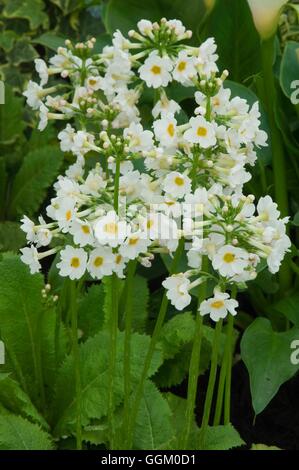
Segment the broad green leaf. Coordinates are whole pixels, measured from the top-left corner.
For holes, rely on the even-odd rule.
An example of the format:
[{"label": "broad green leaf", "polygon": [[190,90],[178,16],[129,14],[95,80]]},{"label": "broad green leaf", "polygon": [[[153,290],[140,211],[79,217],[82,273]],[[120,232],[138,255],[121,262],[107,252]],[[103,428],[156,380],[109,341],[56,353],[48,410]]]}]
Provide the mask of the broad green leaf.
[{"label": "broad green leaf", "polygon": [[21,214],[25,213],[29,216],[39,209],[48,188],[54,181],[59,171],[62,162],[63,156],[62,152],[56,147],[52,146],[46,146],[32,151],[25,156],[24,161],[15,179],[12,187],[10,204],[9,209],[9,213],[11,217],[16,217]]},{"label": "broad green leaf", "polygon": [[63,48],[66,37],[59,36],[54,32],[49,31],[44,33],[38,37],[33,39],[31,43],[42,45],[54,51],[56,51],[58,47],[62,46]]},{"label": "broad green leaf", "polygon": [[287,318],[297,327],[299,327],[299,292],[294,292],[294,293],[282,299],[270,307],[270,309],[274,308],[273,309],[280,312],[281,313]]},{"label": "broad green leaf", "polygon": [[146,279],[138,275],[137,274],[134,278],[132,293],[132,327],[133,331],[140,332],[144,332],[147,318],[147,314],[149,298],[149,291]]},{"label": "broad green leaf", "polygon": [[46,27],[48,23],[48,18],[47,14],[43,11],[44,7],[44,2],[41,0],[4,0],[5,5],[4,9],[2,13],[4,17],[9,18],[21,18],[26,19],[29,21],[32,31],[42,25]]},{"label": "broad green leaf", "polygon": [[253,451],[260,450],[283,450],[278,447],[274,446],[270,446],[263,444],[252,444],[250,451],[251,450],[255,450]]},{"label": "broad green leaf", "polygon": [[297,226],[298,228],[299,224],[299,210],[295,215],[293,221],[292,220],[293,225]]},{"label": "broad green leaf", "polygon": [[12,88],[6,84],[5,87],[5,103],[0,105],[0,144],[9,144],[13,143],[16,139],[22,132],[25,126],[22,117],[24,105],[24,99],[14,95]]},{"label": "broad green leaf", "polygon": [[[83,427],[87,425],[91,419],[100,419],[107,414],[107,409],[109,385],[109,360],[110,340],[108,332],[101,332],[80,345],[80,367],[82,390],[81,413]],[[52,404],[53,414],[54,433],[56,436],[74,432],[78,405],[75,393],[75,373],[73,359],[70,355],[59,369],[55,398]],[[150,337],[134,333],[131,338],[131,371],[132,389],[135,389],[137,383],[140,378],[149,344]],[[120,405],[123,399],[123,357],[124,333],[118,333],[117,344],[116,371],[114,383],[114,400],[115,406]],[[160,350],[155,350],[149,373],[149,377],[153,375],[161,364],[162,356]]]},{"label": "broad green leaf", "polygon": [[174,436],[174,430],[171,421],[171,411],[167,401],[150,380],[145,383],[143,398],[141,402],[137,417],[136,422],[133,440],[133,444],[134,448],[139,449],[151,450],[164,449]]},{"label": "broad green leaf", "polygon": [[229,70],[231,79],[237,82],[241,82],[260,71],[260,42],[258,34],[254,26],[249,8],[246,0],[230,0],[228,1],[218,1],[210,15],[205,30],[205,38],[210,37],[214,37],[217,45],[217,52],[219,56],[218,66],[221,71],[225,69]]},{"label": "broad green leaf", "polygon": [[244,445],[245,443],[235,428],[230,424],[225,425],[215,426],[209,426],[207,429],[205,440],[204,450],[227,450]]},{"label": "broad green leaf", "polygon": [[103,326],[104,322],[104,314],[103,310],[104,298],[104,291],[103,284],[100,285],[92,285],[79,301],[78,312],[78,321],[79,327],[83,334],[82,338],[84,342],[88,337],[93,336],[100,331]]},{"label": "broad green leaf", "polygon": [[180,314],[182,313],[176,315],[166,323],[163,325],[160,335],[160,342],[162,346],[163,352],[165,359],[173,358],[185,344],[190,342],[193,340],[195,327],[195,321],[193,316],[191,312],[188,312]]},{"label": "broad green leaf", "polygon": [[26,244],[25,234],[21,231],[19,223],[6,221],[8,222],[0,223],[0,251],[17,251]]},{"label": "broad green leaf", "polygon": [[53,444],[50,435],[44,431],[36,424],[34,424],[20,416],[17,416],[2,409],[0,409],[0,450],[53,450]]},{"label": "broad green leaf", "polygon": [[9,411],[13,412],[41,425],[43,427],[48,429],[48,426],[44,419],[40,414],[32,403],[29,397],[22,389],[18,383],[7,373],[0,373],[0,404],[6,408]]},{"label": "broad green leaf", "polygon": [[[0,214],[1,220],[4,220],[5,213],[5,209],[7,184],[7,172],[6,168],[5,159],[6,158],[0,157]],[[0,243],[1,245],[1,240]]]},{"label": "broad green leaf", "polygon": [[4,30],[6,31],[2,31],[0,37],[0,48],[4,49],[6,53],[7,52],[11,50],[16,39],[18,37],[15,31],[11,30]]},{"label": "broad green leaf", "polygon": [[37,344],[37,325],[43,308],[42,301],[41,291],[44,286],[43,279],[40,274],[31,275],[27,266],[25,266],[17,256],[11,256],[4,259],[0,262],[0,331],[9,357],[13,353],[13,362],[17,364],[27,382],[28,387],[30,383],[30,389],[36,391],[34,386],[37,368],[38,355]]},{"label": "broad green leaf", "polygon": [[38,57],[38,55],[36,51],[30,43],[29,39],[25,38],[21,38],[21,39],[16,41],[12,49],[8,54],[7,57],[10,63],[15,66],[18,66],[23,63],[28,62],[33,62],[34,59]]},{"label": "broad green leaf", "polygon": [[288,41],[284,49],[280,67],[280,84],[283,91],[289,99],[296,89],[292,85],[293,82],[297,81],[297,90],[299,83],[299,42],[292,41]]},{"label": "broad green leaf", "polygon": [[253,407],[256,414],[261,413],[276,394],[282,384],[294,376],[299,369],[299,365],[293,365],[291,362],[291,345],[292,341],[299,338],[299,329],[294,328],[285,332],[277,332],[273,331],[270,321],[264,318],[258,318],[248,327],[243,336],[241,343],[241,355],[249,373]]}]

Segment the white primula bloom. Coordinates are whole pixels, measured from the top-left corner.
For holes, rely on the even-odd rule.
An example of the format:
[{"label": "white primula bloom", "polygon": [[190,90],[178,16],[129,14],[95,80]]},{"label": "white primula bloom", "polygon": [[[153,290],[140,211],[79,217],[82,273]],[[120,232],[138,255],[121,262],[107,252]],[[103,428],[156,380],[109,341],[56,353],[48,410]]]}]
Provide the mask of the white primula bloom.
[{"label": "white primula bloom", "polygon": [[179,104],[175,101],[171,99],[171,100],[168,99],[166,93],[164,92],[165,93],[161,93],[160,100],[158,100],[152,110],[152,114],[155,119],[156,119],[160,114],[162,118],[165,115],[173,115],[173,117],[176,113],[180,112],[181,108]]},{"label": "white primula bloom", "polygon": [[184,134],[184,138],[187,142],[199,144],[202,148],[208,148],[216,144],[216,136],[215,129],[214,125],[209,122],[202,116],[192,117],[189,122],[191,127],[190,129],[186,130]]},{"label": "white primula bloom", "polygon": [[24,215],[22,219],[21,220],[22,224],[21,224],[20,228],[26,235],[26,240],[31,243],[35,243],[36,241],[36,234],[37,230],[35,225],[34,222],[25,215]]},{"label": "white primula bloom", "polygon": [[218,59],[218,55],[215,53],[217,49],[214,38],[209,38],[204,42],[203,42],[199,48],[199,53],[197,58],[197,62],[200,69],[200,72],[209,78],[211,74],[217,72],[218,68],[216,62]]},{"label": "white primula bloom", "polygon": [[40,99],[44,96],[42,87],[36,83],[30,80],[27,86],[27,88],[23,93],[23,94],[27,99],[27,104],[32,108],[36,110],[37,109],[42,105],[42,100]]},{"label": "white primula bloom", "polygon": [[202,264],[202,258],[201,254],[199,250],[192,249],[187,252],[188,266],[192,268],[200,269]]},{"label": "white primula bloom", "polygon": [[78,219],[74,219],[70,225],[69,231],[73,236],[74,243],[80,246],[81,247],[83,247],[87,245],[92,245],[94,244],[94,240],[93,231],[91,226],[89,222],[82,220]]},{"label": "white primula bloom", "polygon": [[119,278],[124,278],[124,269],[126,268],[126,264],[128,260],[128,259],[119,253],[115,253],[114,255],[113,272],[115,272]]},{"label": "white primula bloom", "polygon": [[165,279],[162,283],[163,287],[168,290],[166,294],[168,299],[170,300],[172,305],[174,305],[177,310],[182,310],[191,303],[191,297],[188,290],[190,283],[189,279],[182,273],[178,273],[180,274],[173,275]]},{"label": "white primula bloom", "polygon": [[230,298],[229,294],[214,290],[214,297],[208,299],[203,301],[200,305],[199,310],[201,316],[209,315],[212,320],[216,322],[220,320],[225,318],[229,313],[234,316],[237,314],[236,309],[238,306],[238,302],[235,300]]},{"label": "white primula bloom", "polygon": [[[64,199],[57,198],[57,201],[54,200],[54,213],[48,212],[48,215],[56,220],[60,229],[64,234],[68,232],[72,222],[76,215],[77,210],[75,207],[75,201],[69,198],[62,198]],[[52,207],[52,200],[51,205]]]},{"label": "white primula bloom", "polygon": [[74,128],[69,124],[67,124],[66,128],[60,132],[58,134],[58,138],[60,141],[60,147],[63,152],[67,152],[72,150],[74,143],[74,138],[76,134],[76,132]]},{"label": "white primula bloom", "polygon": [[107,183],[103,178],[103,177],[96,169],[90,171],[84,183],[80,187],[81,191],[85,194],[96,196],[98,196],[100,191],[106,187]]},{"label": "white primula bloom", "polygon": [[133,122],[124,130],[124,138],[129,140],[129,147],[132,152],[138,152],[144,150],[148,150],[152,148],[153,144],[153,136],[152,132],[148,130],[143,130],[142,124],[137,124]]},{"label": "white primula bloom", "polygon": [[167,21],[167,25],[172,29],[173,29],[177,36],[181,36],[185,33],[186,29],[185,27],[180,20],[174,19]]},{"label": "white primula bloom", "polygon": [[94,233],[97,240],[101,245],[108,245],[112,247],[116,247],[122,244],[130,232],[130,228],[124,220],[120,220],[118,216],[114,210],[108,212],[105,216],[101,218],[95,223],[94,228]]},{"label": "white primula bloom", "polygon": [[288,0],[248,0],[248,3],[251,10],[255,26],[261,38],[266,39],[271,37],[275,33],[278,23],[282,7],[286,4]]},{"label": "white primula bloom", "polygon": [[192,86],[192,82],[190,78],[196,75],[196,69],[194,63],[194,57],[189,57],[186,51],[183,50],[179,52],[177,60],[176,60],[174,68],[172,72],[173,78],[178,82],[179,82],[185,86]]},{"label": "white primula bloom", "polygon": [[39,261],[38,252],[36,248],[32,245],[29,247],[25,247],[20,250],[22,254],[21,259],[24,263],[28,265],[30,269],[30,273],[33,274],[39,272],[41,268],[41,265]]},{"label": "white primula bloom", "polygon": [[42,86],[48,83],[48,68],[45,61],[42,59],[35,59],[35,67],[36,71],[39,75],[40,79],[40,85]]},{"label": "white primula bloom", "polygon": [[88,90],[91,90],[96,91],[100,89],[102,84],[102,77],[98,76],[89,76],[86,80],[86,86]]},{"label": "white primula bloom", "polygon": [[59,270],[59,274],[63,277],[68,277],[73,280],[76,279],[80,279],[84,274],[86,269],[87,261],[87,253],[81,248],[75,248],[69,245],[67,245],[60,253],[60,259],[61,259],[59,263],[57,263],[57,267]]},{"label": "white primula bloom", "polygon": [[267,196],[261,197],[258,202],[257,207],[257,209],[260,219],[264,222],[276,221],[279,217],[280,213],[277,208],[277,205],[268,194]]},{"label": "white primula bloom", "polygon": [[191,179],[187,176],[178,172],[171,172],[167,174],[167,175],[162,184],[162,187],[165,192],[166,193],[175,198],[182,198],[191,191]]},{"label": "white primula bloom", "polygon": [[131,259],[135,259],[141,253],[145,253],[151,241],[146,237],[146,233],[139,231],[131,232],[130,236],[126,240],[120,247],[118,252],[124,257]]},{"label": "white primula bloom", "polygon": [[212,262],[213,268],[219,272],[221,276],[230,277],[241,274],[246,267],[248,267],[248,253],[243,249],[235,247],[231,245],[226,245],[221,247],[213,257]]},{"label": "white primula bloom", "polygon": [[43,131],[46,127],[48,123],[48,115],[49,111],[47,107],[42,103],[39,108],[39,118],[40,120],[38,126],[38,130]]},{"label": "white primula bloom", "polygon": [[101,279],[105,276],[108,276],[112,274],[113,270],[114,259],[114,255],[111,248],[107,247],[100,247],[90,252],[87,269],[91,276],[96,279]]},{"label": "white primula bloom", "polygon": [[176,146],[177,142],[177,128],[176,130],[177,123],[176,119],[172,115],[168,115],[161,118],[161,119],[154,121],[153,125],[155,136],[162,146],[167,147],[171,147]]},{"label": "white primula bloom", "polygon": [[176,223],[172,218],[168,217],[162,213],[154,213],[156,212],[148,214],[147,218],[145,218],[142,224],[142,228],[144,232],[146,232],[148,238],[152,240],[159,240],[160,242],[164,241],[173,242],[177,243],[178,237],[178,231]]},{"label": "white primula bloom", "polygon": [[152,31],[153,27],[153,25],[151,21],[143,19],[144,20],[140,20],[137,24],[137,26],[141,34],[146,36],[147,35]]},{"label": "white primula bloom", "polygon": [[148,87],[158,88],[161,87],[166,87],[171,80],[171,76],[170,72],[173,68],[173,64],[169,57],[165,56],[161,58],[156,51],[153,51],[145,61],[143,65],[139,69],[139,74],[141,79],[145,81]]},{"label": "white primula bloom", "polygon": [[75,163],[69,166],[65,173],[68,178],[76,180],[81,180],[79,179],[83,178],[84,172],[84,167],[83,165],[84,161],[77,160]]}]

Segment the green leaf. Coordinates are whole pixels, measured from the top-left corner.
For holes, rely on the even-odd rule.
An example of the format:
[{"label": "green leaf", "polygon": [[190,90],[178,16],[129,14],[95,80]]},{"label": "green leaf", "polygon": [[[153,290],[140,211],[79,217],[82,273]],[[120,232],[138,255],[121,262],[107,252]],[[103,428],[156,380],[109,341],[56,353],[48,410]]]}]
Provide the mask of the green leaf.
[{"label": "green leaf", "polygon": [[[5,217],[5,207],[6,201],[7,181],[7,172],[6,168],[5,159],[6,158],[0,157],[0,217],[2,221]],[[0,240],[0,244],[1,246],[1,242]]]},{"label": "green leaf", "polygon": [[44,7],[44,2],[41,0],[5,0],[5,5],[4,9],[2,13],[4,17],[9,18],[21,18],[26,19],[29,21],[31,29],[33,30],[37,28],[42,25],[42,26],[46,27],[48,23],[48,18],[47,14],[43,11]]},{"label": "green leaf", "polygon": [[230,77],[237,82],[241,82],[260,71],[260,40],[254,25],[248,4],[246,0],[231,0],[229,1],[218,1],[215,6],[210,15],[209,20],[206,25],[205,38],[210,37],[214,37],[217,45],[217,50],[219,57],[218,66],[220,70],[229,69]]},{"label": "green leaf", "polygon": [[25,234],[21,231],[19,223],[6,221],[6,222],[0,223],[0,251],[18,251],[21,247],[25,245],[26,241]]},{"label": "green leaf", "polygon": [[134,448],[150,450],[164,449],[167,444],[174,438],[174,432],[171,421],[171,411],[167,401],[162,395],[151,381],[146,381],[144,388],[144,393],[137,416],[133,440],[134,444],[133,443]]},{"label": "green leaf", "polygon": [[208,426],[206,433],[205,441],[204,450],[227,450],[244,445],[245,443],[235,428],[230,423],[226,425],[214,426]]},{"label": "green leaf", "polygon": [[194,336],[195,322],[194,318],[191,312],[185,312],[187,313],[177,314],[163,326],[161,331],[160,338],[160,342],[162,346],[163,352],[165,359],[173,358],[180,350],[182,346],[192,341]]},{"label": "green leaf", "polygon": [[144,332],[147,318],[149,297],[149,291],[146,279],[138,275],[134,276],[134,281],[132,291],[132,327],[133,331],[140,332]]},{"label": "green leaf", "polygon": [[0,144],[9,144],[13,143],[16,139],[22,132],[25,126],[22,117],[24,105],[24,99],[14,95],[12,88],[6,84],[5,87],[5,103],[0,105]]},{"label": "green leaf", "polygon": [[298,227],[299,227],[299,210],[295,215],[293,220],[292,223],[294,225]]},{"label": "green leaf", "polygon": [[104,322],[104,314],[103,310],[104,298],[104,291],[103,284],[99,285],[94,285],[89,288],[87,292],[80,300],[78,308],[78,321],[79,327],[83,334],[82,339],[85,341],[89,337],[93,336],[97,333],[99,333],[103,326]]},{"label": "green leaf", "polygon": [[37,425],[21,417],[0,409],[0,450],[53,450],[53,444],[50,436]]},{"label": "green leaf", "polygon": [[283,314],[287,318],[297,327],[299,327],[299,292],[294,292],[294,293],[282,299],[270,307],[270,309],[273,309]]},{"label": "green leaf", "polygon": [[32,403],[28,395],[23,391],[18,383],[7,373],[0,373],[0,404],[4,406],[7,410],[13,412],[41,425],[43,427],[47,429],[48,425],[44,419],[40,414]]},{"label": "green leaf", "polygon": [[282,384],[294,376],[299,369],[299,365],[293,365],[290,358],[291,354],[291,344],[294,339],[298,339],[299,335],[299,329],[294,328],[285,332],[276,332],[272,330],[270,321],[264,318],[258,318],[248,327],[243,336],[241,343],[241,355],[249,373],[253,407],[256,414],[261,413],[276,394]]},{"label": "green leaf", "polygon": [[62,46],[63,48],[66,37],[60,36],[59,36],[54,32],[49,31],[44,33],[36,38],[33,39],[32,42],[33,43],[42,45],[54,51],[56,51],[58,47]]},{"label": "green leaf", "polygon": [[[82,425],[85,426],[89,424],[90,419],[100,419],[107,414],[107,409],[109,385],[109,349],[110,341],[108,332],[103,331],[80,345],[80,364],[82,391],[81,411]],[[60,368],[57,381],[55,398],[52,407],[53,411],[54,435],[60,435],[74,432],[77,412],[77,400],[74,387],[75,377],[73,359],[70,355]],[[151,337],[134,333],[131,340],[131,370],[132,390],[136,387],[143,369],[143,365]],[[116,372],[115,376],[114,401],[116,406],[120,405],[123,399],[123,359],[124,333],[118,333],[117,342]],[[162,360],[162,353],[157,349],[154,354],[148,376],[152,376],[161,364]]]},{"label": "green leaf", "polygon": [[15,31],[11,30],[4,30],[6,31],[2,31],[0,37],[0,48],[4,49],[5,52],[7,52],[11,50],[15,41],[16,38],[18,37]]},{"label": "green leaf", "polygon": [[10,63],[15,66],[19,66],[20,64],[28,62],[33,62],[34,59],[38,57],[38,55],[36,51],[32,45],[30,43],[29,39],[25,38],[22,38],[15,42],[15,43],[11,51],[8,53],[7,58],[8,58]]},{"label": "green leaf", "polygon": [[284,49],[280,67],[280,84],[283,91],[285,95],[289,98],[291,97],[292,93],[294,93],[294,87],[292,87],[292,82],[299,81],[299,42],[292,41],[288,41]]},{"label": "green leaf", "polygon": [[12,187],[9,213],[11,217],[16,217],[26,212],[29,216],[38,210],[46,194],[47,189],[54,181],[59,171],[63,158],[62,152],[57,147],[49,146],[44,146],[43,148],[37,149],[30,152],[25,156],[23,163],[15,179]]},{"label": "green leaf", "polygon": [[0,328],[1,336],[9,356],[13,353],[13,362],[26,378],[28,388],[34,391],[36,369],[38,357],[37,344],[37,326],[40,315],[43,308],[42,302],[41,291],[44,286],[43,279],[40,274],[31,275],[27,266],[24,265],[17,256],[8,256],[0,262]]}]

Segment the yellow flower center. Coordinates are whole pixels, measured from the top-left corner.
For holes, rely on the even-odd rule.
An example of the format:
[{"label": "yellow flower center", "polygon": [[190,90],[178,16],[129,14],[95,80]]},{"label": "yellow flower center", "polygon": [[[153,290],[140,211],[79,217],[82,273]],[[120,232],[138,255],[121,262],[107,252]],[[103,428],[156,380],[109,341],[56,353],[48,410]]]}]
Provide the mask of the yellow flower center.
[{"label": "yellow flower center", "polygon": [[93,86],[94,85],[98,82],[94,79],[90,79],[89,82],[89,84]]},{"label": "yellow flower center", "polygon": [[71,260],[71,266],[74,268],[78,268],[80,265],[80,259],[77,257],[73,257]]},{"label": "yellow flower center", "polygon": [[198,127],[197,130],[197,135],[201,137],[205,137],[207,134],[207,129],[204,127]]},{"label": "yellow flower center", "polygon": [[186,67],[186,63],[185,61],[181,61],[178,65],[177,67],[180,72],[184,71]]},{"label": "yellow flower center", "polygon": [[129,240],[129,245],[133,246],[136,245],[139,240],[139,237],[131,237]]},{"label": "yellow flower center", "polygon": [[93,263],[95,267],[100,267],[103,263],[104,259],[101,257],[99,256],[95,258]]},{"label": "yellow flower center", "polygon": [[174,125],[171,123],[170,123],[167,128],[167,131],[170,136],[173,137],[175,133]]},{"label": "yellow flower center", "polygon": [[71,210],[68,210],[66,213],[66,220],[69,221],[70,221],[72,214]]},{"label": "yellow flower center", "polygon": [[115,259],[116,264],[120,264],[121,260],[122,260],[122,256],[119,254],[118,254]]},{"label": "yellow flower center", "polygon": [[156,75],[160,74],[161,72],[161,67],[157,65],[153,65],[151,69],[151,72]]},{"label": "yellow flower center", "polygon": [[81,228],[84,234],[90,234],[90,229],[88,225],[82,225]]},{"label": "yellow flower center", "polygon": [[234,261],[235,259],[235,255],[232,253],[228,252],[224,254],[223,259],[226,263],[230,263]]},{"label": "yellow flower center", "polygon": [[177,176],[174,181],[176,185],[181,186],[185,185],[184,184],[184,179],[182,177],[178,176]]},{"label": "yellow flower center", "polygon": [[113,222],[108,222],[110,223],[105,224],[104,229],[104,231],[110,234],[115,234],[119,231],[118,230],[117,224],[116,224]]},{"label": "yellow flower center", "polygon": [[153,226],[154,222],[152,219],[149,219],[147,222],[147,228],[149,229]]},{"label": "yellow flower center", "polygon": [[224,302],[222,300],[218,300],[213,302],[212,301],[211,306],[212,308],[219,309],[223,307],[224,306]]}]

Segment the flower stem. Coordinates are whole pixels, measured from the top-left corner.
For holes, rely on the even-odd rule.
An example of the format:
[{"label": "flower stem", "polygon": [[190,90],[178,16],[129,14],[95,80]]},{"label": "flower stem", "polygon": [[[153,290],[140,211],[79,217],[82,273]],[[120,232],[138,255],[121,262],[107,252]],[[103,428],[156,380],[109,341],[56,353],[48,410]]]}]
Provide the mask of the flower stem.
[{"label": "flower stem", "polygon": [[225,386],[224,409],[224,424],[228,424],[230,421],[231,397],[231,382],[232,368],[233,346],[233,333],[234,317],[231,315],[229,315],[228,322],[228,331],[227,335],[228,347],[227,368]]},{"label": "flower stem", "polygon": [[[204,282],[199,285],[198,297],[198,301],[196,315],[195,333],[191,355],[188,378],[187,404],[186,405],[186,418],[185,427],[182,440],[182,449],[188,448],[188,443],[191,429],[194,418],[194,410],[196,402],[197,385],[199,372],[202,331],[203,319],[198,310],[200,303],[206,298],[206,282]],[[202,264],[202,270],[207,271],[208,258],[203,257]]]},{"label": "flower stem", "polygon": [[206,432],[209,421],[215,385],[217,373],[218,354],[219,350],[220,342],[222,327],[222,320],[219,320],[216,325],[214,332],[213,343],[212,347],[211,360],[211,366],[210,371],[207,391],[205,400],[203,417],[202,422],[199,443],[199,448],[204,450],[204,445]]},{"label": "flower stem", "polygon": [[124,351],[124,408],[123,429],[123,433],[125,444],[128,437],[129,426],[130,422],[130,405],[131,383],[131,373],[130,362],[131,356],[130,351],[131,341],[132,319],[132,292],[135,270],[136,272],[137,261],[135,260],[128,263],[128,269],[126,285],[126,294],[125,317],[125,328]]},{"label": "flower stem", "polygon": [[[285,158],[282,135],[276,124],[275,114],[274,110],[276,106],[277,100],[273,67],[275,44],[275,36],[261,42],[261,50],[263,81],[263,91],[266,109],[270,126],[270,132],[272,147],[272,159],[275,196],[281,215],[284,217],[288,215],[288,199]],[[283,263],[280,273],[280,282],[281,290],[284,291],[289,288],[291,281],[291,272],[287,263]]]},{"label": "flower stem", "polygon": [[[134,428],[139,408],[143,393],[145,381],[147,377],[150,366],[155,349],[166,314],[168,305],[168,301],[165,290],[163,297],[155,326],[145,360],[143,369],[140,381],[138,385],[136,393],[131,411],[129,427],[128,434],[128,449],[130,449],[132,445],[133,435]],[[184,244],[184,240],[181,239],[173,259],[172,264],[170,270],[170,274],[175,273],[180,259]]]},{"label": "flower stem", "polygon": [[78,340],[78,334],[77,301],[77,287],[75,281],[70,281],[69,285],[70,299],[71,318],[72,340],[72,351],[74,363],[75,376],[76,398],[77,407],[76,432],[76,440],[77,450],[82,450],[82,440],[81,407],[81,402],[82,390],[81,383],[80,360],[80,354]]},{"label": "flower stem", "polygon": [[118,279],[115,273],[111,276],[110,292],[110,296],[111,308],[109,321],[110,343],[109,377],[109,384],[108,407],[108,416],[110,431],[110,449],[114,450],[115,446],[116,437],[115,432],[114,409],[114,383],[116,362],[117,346],[118,315]]}]

